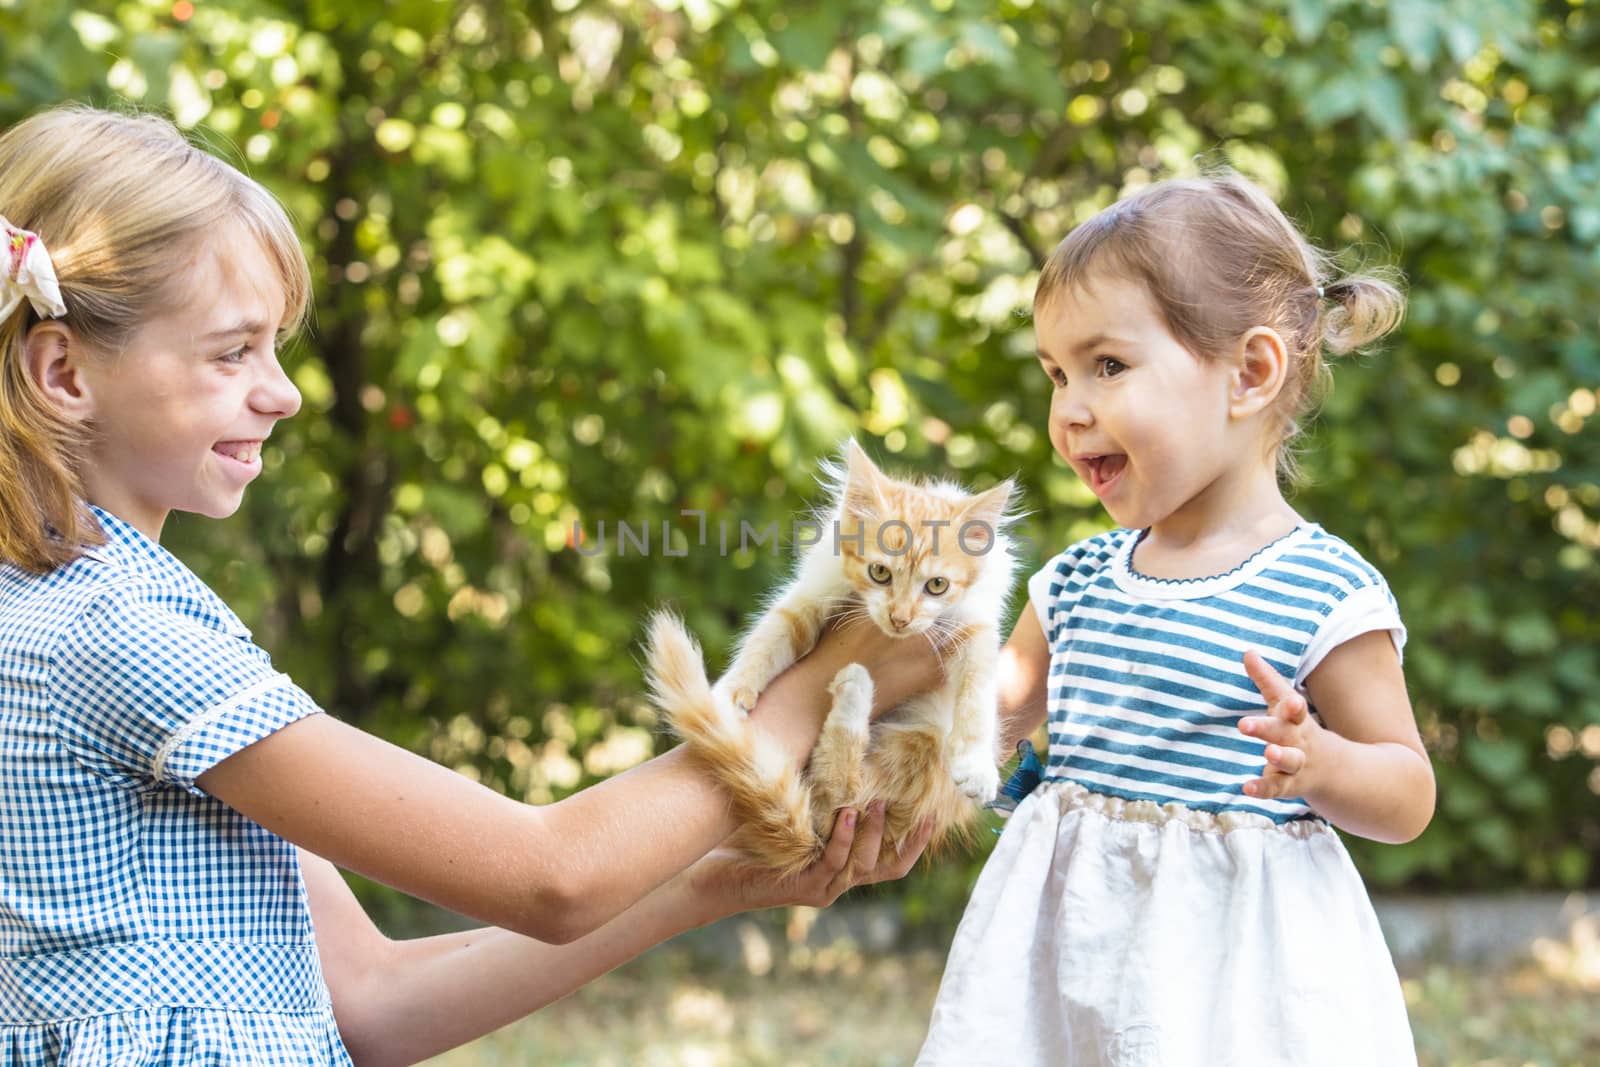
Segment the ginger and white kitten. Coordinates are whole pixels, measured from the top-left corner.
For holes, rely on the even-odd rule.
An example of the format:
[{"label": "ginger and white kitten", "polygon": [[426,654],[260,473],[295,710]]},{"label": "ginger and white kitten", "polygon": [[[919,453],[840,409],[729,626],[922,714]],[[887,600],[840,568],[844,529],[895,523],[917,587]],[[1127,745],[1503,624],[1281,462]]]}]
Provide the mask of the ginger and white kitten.
[{"label": "ginger and white kitten", "polygon": [[[1012,547],[1004,532],[1014,487],[1010,480],[976,496],[949,482],[910,482],[883,475],[852,439],[842,467],[829,465],[833,494],[820,541],[806,550],[793,577],[741,642],[734,663],[714,688],[708,684],[700,650],[675,616],[661,612],[651,622],[648,655],[650,689],[669,723],[729,791],[744,825],[738,840],[758,863],[790,873],[820,857],[838,808],[886,801],[885,849],[897,850],[925,817],[933,820],[935,845],[961,830],[998,789],[997,669],[1001,615],[1015,575]],[[831,682],[832,708],[804,773],[746,717],[766,685],[812,648],[827,624],[859,625],[864,620],[906,640],[931,640],[945,650],[946,683],[870,721],[872,678],[860,664],[846,665]]]}]

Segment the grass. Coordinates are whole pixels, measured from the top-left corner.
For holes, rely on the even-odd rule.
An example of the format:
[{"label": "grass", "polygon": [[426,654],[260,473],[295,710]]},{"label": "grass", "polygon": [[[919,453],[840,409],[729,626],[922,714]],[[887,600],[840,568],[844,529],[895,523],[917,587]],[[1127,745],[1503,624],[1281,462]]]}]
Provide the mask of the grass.
[{"label": "grass", "polygon": [[539,1064],[543,1067],[771,1067],[822,1064],[856,1067],[897,1067],[911,1062],[922,1038],[942,967],[942,956],[932,951],[866,956],[845,942],[821,950],[793,949],[767,973],[752,974],[748,967],[709,966],[681,951],[666,948],[605,977],[530,1018],[428,1062],[433,1067]]},{"label": "grass", "polygon": [[[604,978],[528,1019],[429,1062],[433,1067],[539,1064],[543,1067],[895,1067],[911,1063],[922,1039],[942,968],[942,950],[868,954],[844,940],[822,948],[768,936],[744,927],[741,965],[714,964],[669,946]],[[1575,926],[1567,942],[1536,942],[1530,959],[1488,972],[1436,963],[1402,977],[1422,1067],[1578,1067],[1600,1063],[1600,925],[1591,917]]]},{"label": "grass", "polygon": [[1544,940],[1534,942],[1529,959],[1488,973],[1435,965],[1405,981],[1405,991],[1422,1067],[1578,1067],[1600,1063],[1600,920],[1592,914],[1574,923],[1566,941]]}]

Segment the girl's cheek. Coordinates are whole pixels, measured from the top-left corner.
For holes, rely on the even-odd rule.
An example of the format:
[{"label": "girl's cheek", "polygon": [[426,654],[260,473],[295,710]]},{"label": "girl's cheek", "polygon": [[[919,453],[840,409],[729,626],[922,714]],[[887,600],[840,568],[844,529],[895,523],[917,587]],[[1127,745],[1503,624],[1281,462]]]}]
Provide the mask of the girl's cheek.
[{"label": "girl's cheek", "polygon": [[1047,423],[1047,435],[1054,449],[1065,458],[1070,454],[1067,446],[1067,437],[1063,421],[1056,416],[1053,409]]}]

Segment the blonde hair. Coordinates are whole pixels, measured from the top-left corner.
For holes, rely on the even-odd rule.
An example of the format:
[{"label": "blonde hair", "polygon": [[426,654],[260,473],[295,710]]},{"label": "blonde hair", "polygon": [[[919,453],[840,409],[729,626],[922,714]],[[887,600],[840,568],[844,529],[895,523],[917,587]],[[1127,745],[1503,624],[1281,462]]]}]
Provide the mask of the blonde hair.
[{"label": "blonde hair", "polygon": [[[126,115],[71,104],[34,115],[0,134],[0,212],[12,225],[38,234],[52,260],[67,311],[61,320],[88,351],[109,356],[121,350],[142,324],[184,294],[172,291],[207,235],[224,223],[242,224],[256,237],[284,287],[287,327],[297,326],[305,315],[310,293],[310,271],[286,211],[268,191],[232,167],[190,144],[171,122],[153,115]],[[0,324],[0,560],[39,574],[74,560],[87,548],[104,542],[104,534],[83,502],[79,471],[88,431],[53,409],[26,372],[22,346],[38,318],[27,300]]]},{"label": "blonde hair", "polygon": [[1160,181],[1122,200],[1075,228],[1056,248],[1044,266],[1035,294],[1035,308],[1043,308],[1059,291],[1092,283],[1094,276],[1111,275],[1145,285],[1175,339],[1200,358],[1220,358],[1254,327],[1270,327],[1282,337],[1290,360],[1286,381],[1271,410],[1278,473],[1291,483],[1301,477],[1292,447],[1306,417],[1316,410],[1331,379],[1323,353],[1342,355],[1372,343],[1398,326],[1404,307],[1399,272],[1382,268],[1358,274],[1338,276],[1330,255],[1312,245],[1267,195],[1236,173],[1222,169],[1199,177]]}]

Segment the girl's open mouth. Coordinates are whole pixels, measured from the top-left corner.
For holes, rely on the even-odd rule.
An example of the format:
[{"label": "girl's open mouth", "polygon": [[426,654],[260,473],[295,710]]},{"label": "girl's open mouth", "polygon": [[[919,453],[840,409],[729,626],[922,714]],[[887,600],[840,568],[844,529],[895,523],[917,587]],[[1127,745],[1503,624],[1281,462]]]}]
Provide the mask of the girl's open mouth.
[{"label": "girl's open mouth", "polygon": [[261,450],[261,441],[253,442],[223,442],[213,446],[212,451],[229,460],[237,467],[242,470],[254,472],[259,470],[261,466],[260,454]]},{"label": "girl's open mouth", "polygon": [[1127,457],[1122,454],[1109,454],[1089,458],[1087,462],[1090,476],[1089,485],[1092,491],[1098,496],[1103,494],[1119,477],[1126,467]]}]

